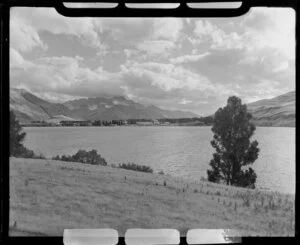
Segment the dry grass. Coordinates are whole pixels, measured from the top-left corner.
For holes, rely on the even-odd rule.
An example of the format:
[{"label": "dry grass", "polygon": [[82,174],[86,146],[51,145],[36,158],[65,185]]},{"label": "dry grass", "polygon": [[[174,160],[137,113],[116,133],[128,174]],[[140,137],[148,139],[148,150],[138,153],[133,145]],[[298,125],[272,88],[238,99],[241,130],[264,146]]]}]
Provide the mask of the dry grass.
[{"label": "dry grass", "polygon": [[128,228],[175,228],[181,232],[181,236],[185,236],[187,230],[191,228],[208,228],[237,229],[245,236],[295,236],[295,196],[273,192],[265,192],[225,186],[202,181],[195,183],[185,181],[165,175],[143,173],[114,168],[107,166],[96,166],[48,160],[10,158],[10,235],[61,236],[64,228],[114,228],[118,230],[121,237]]}]

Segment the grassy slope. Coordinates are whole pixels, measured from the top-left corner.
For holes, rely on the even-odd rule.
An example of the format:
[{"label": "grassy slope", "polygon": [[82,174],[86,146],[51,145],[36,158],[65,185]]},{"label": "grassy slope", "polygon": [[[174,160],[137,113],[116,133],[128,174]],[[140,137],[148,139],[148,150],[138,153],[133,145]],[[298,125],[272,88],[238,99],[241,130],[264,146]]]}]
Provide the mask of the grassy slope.
[{"label": "grassy slope", "polygon": [[293,91],[288,93],[275,97],[271,99],[267,99],[254,102],[247,105],[247,108],[252,112],[256,126],[276,126],[295,127],[295,91]]},{"label": "grassy slope", "polygon": [[[40,235],[61,236],[64,228],[116,228],[122,237],[127,228],[177,228],[183,237],[189,228],[224,228],[239,229],[243,235],[294,236],[294,221],[295,217],[294,204],[295,195],[288,195],[277,193],[252,191],[204,182],[191,183],[165,175],[149,174],[108,167],[87,165],[47,160],[22,159],[10,158],[10,236],[31,235],[36,236]],[[275,204],[272,208],[271,197]],[[247,200],[250,200],[250,206],[247,206]]]}]

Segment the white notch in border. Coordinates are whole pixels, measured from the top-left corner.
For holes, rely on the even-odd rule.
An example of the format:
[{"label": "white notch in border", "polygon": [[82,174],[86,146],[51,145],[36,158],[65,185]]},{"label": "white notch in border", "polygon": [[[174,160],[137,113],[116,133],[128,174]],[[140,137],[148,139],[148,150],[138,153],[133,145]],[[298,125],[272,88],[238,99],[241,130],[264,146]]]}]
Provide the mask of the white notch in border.
[{"label": "white notch in border", "polygon": [[64,245],[116,245],[118,242],[118,233],[116,230],[112,229],[65,229],[63,235],[63,241]]},{"label": "white notch in border", "polygon": [[118,3],[104,2],[99,3],[97,2],[85,2],[84,1],[82,2],[63,2],[63,5],[68,8],[114,8],[118,6]]},{"label": "white notch in border", "polygon": [[129,8],[138,8],[143,9],[147,8],[152,9],[174,9],[180,6],[180,3],[126,3],[125,6]]},{"label": "white notch in border", "polygon": [[198,9],[198,8],[203,9],[221,9],[219,8],[226,9],[236,9],[241,7],[242,6],[242,2],[211,2],[201,3],[193,2],[191,3],[187,3],[187,6],[191,8],[195,8]]},{"label": "white notch in border", "polygon": [[233,234],[237,234],[237,232],[233,232],[234,230],[214,229],[192,229],[188,231],[186,236],[187,244],[209,244],[228,243],[232,243],[232,242],[229,238],[228,240],[228,235],[236,236]]},{"label": "white notch in border", "polygon": [[180,243],[180,234],[178,230],[174,229],[128,229],[125,234],[125,244],[128,245],[155,245],[162,244],[166,245],[168,244],[172,244],[176,245]]}]

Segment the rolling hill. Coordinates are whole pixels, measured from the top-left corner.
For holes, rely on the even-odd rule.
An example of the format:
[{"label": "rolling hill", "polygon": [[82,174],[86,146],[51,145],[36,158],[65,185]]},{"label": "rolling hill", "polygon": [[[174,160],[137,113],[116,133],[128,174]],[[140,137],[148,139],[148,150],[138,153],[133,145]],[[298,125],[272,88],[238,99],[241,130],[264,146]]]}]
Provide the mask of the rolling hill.
[{"label": "rolling hill", "polygon": [[[12,88],[10,91],[10,107],[15,113],[18,120],[22,123],[28,123],[35,120],[43,120],[55,122],[62,120],[115,120],[138,119],[152,119],[175,118],[191,118],[200,116],[188,111],[173,110],[165,110],[153,105],[148,106],[140,104],[121,96],[110,97],[106,98],[85,98],[64,102],[66,103],[52,103],[42,99],[25,90]],[[258,126],[274,126],[295,127],[295,91],[287,93],[271,99],[266,99],[247,104],[248,110],[252,113],[254,122]]]},{"label": "rolling hill", "polygon": [[[23,89],[10,89],[10,109],[14,111],[18,120],[22,123],[28,123],[35,120],[47,120],[59,115],[63,116],[72,117],[77,116],[71,112],[68,108],[61,104],[56,103],[52,103],[42,99]],[[75,118],[78,119],[80,118]]]},{"label": "rolling hill", "polygon": [[160,174],[152,174],[105,166],[84,164],[73,162],[66,162],[38,159],[10,158],[10,209],[9,236],[61,236],[66,226],[70,229],[87,228],[115,228],[122,237],[128,228],[136,227],[147,229],[168,228],[177,229],[184,237],[188,229],[199,227],[207,229],[228,229],[237,230],[240,236],[295,236],[295,195],[234,187],[199,180],[197,182]]},{"label": "rolling hill", "polygon": [[138,119],[148,119],[171,118],[186,118],[199,117],[199,116],[191,112],[175,110],[177,111],[165,110],[155,106],[146,106],[127,99],[125,97],[119,96],[107,98],[91,98],[74,100],[63,103],[52,103],[42,99],[25,90],[12,88],[10,91],[10,107],[15,113],[18,120],[22,123],[28,123],[35,120],[55,121],[64,120],[115,120]]},{"label": "rolling hill", "polygon": [[295,116],[296,112],[295,99],[295,90],[282,95],[269,99],[260,100],[247,105],[248,110],[252,113],[254,121],[257,126],[276,126],[295,127]]}]

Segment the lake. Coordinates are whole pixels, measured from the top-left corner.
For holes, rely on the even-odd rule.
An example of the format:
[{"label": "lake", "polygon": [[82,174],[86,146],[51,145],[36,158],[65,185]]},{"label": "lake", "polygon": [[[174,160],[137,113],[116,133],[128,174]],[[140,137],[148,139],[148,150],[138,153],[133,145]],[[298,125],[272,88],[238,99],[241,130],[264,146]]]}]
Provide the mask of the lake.
[{"label": "lake", "polygon": [[[27,134],[24,144],[30,149],[37,153],[41,153],[48,157],[65,154],[70,155],[78,151],[78,149],[96,149],[109,163],[133,162],[138,164],[151,166],[155,172],[162,170],[167,174],[175,176],[194,180],[198,180],[202,177],[206,177],[206,172],[209,167],[209,162],[214,151],[210,144],[213,136],[211,131],[211,127],[183,127],[169,126],[161,127],[149,126],[147,127],[27,127],[23,129]],[[275,127],[257,127],[253,138],[259,141],[260,155],[253,165],[255,171],[258,176],[256,186],[261,189],[291,193],[295,193],[295,128]]]}]

